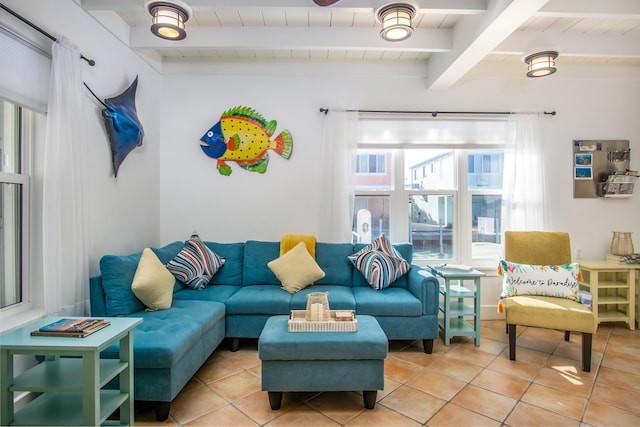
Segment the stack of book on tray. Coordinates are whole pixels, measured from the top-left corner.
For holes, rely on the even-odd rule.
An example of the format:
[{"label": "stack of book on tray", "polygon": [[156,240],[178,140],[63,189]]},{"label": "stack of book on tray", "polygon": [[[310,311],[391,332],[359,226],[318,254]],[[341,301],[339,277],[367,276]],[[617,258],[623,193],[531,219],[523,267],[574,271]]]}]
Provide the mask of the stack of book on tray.
[{"label": "stack of book on tray", "polygon": [[59,320],[43,326],[38,329],[31,332],[31,336],[50,336],[83,338],[109,325],[109,321],[103,319],[91,318],[63,318]]}]

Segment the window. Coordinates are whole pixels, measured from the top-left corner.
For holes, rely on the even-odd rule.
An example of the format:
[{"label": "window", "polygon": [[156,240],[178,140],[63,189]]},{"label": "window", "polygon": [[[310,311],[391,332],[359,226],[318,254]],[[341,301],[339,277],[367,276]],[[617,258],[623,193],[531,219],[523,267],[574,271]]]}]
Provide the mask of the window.
[{"label": "window", "polygon": [[23,139],[26,134],[25,123],[29,121],[24,119],[31,112],[9,102],[0,99],[0,283],[1,287],[0,298],[0,309],[18,305],[26,300],[25,283],[26,259],[26,238],[28,234],[28,220],[29,180],[26,170],[24,156],[26,144]]},{"label": "window", "polygon": [[372,153],[366,154],[362,153],[357,155],[356,170],[356,174],[386,174],[386,159],[387,157],[385,153]]},{"label": "window", "polygon": [[378,150],[358,150],[357,157],[355,165],[356,169],[355,178],[356,187],[359,188],[382,189],[380,188],[389,189],[393,187],[393,176],[389,173],[391,166],[392,153],[390,151]]},{"label": "window", "polygon": [[41,316],[44,311],[44,290],[42,276],[41,230],[31,225],[41,223],[41,200],[39,196],[41,180],[34,183],[33,177],[42,177],[42,150],[33,150],[33,146],[43,147],[48,99],[49,80],[51,67],[51,40],[30,32],[22,32],[20,27],[8,28],[0,23],[0,104],[0,333]]},{"label": "window", "polygon": [[45,119],[43,115],[0,98],[0,311],[5,315],[7,310],[23,310],[30,307],[32,295],[28,283],[29,246],[30,182],[29,174],[30,168],[29,149],[36,134],[36,130],[44,127]]},{"label": "window", "polygon": [[[367,243],[383,232],[394,241],[410,241],[414,246],[414,260],[427,264],[431,259],[473,264],[477,266],[494,265],[501,252],[501,208],[502,202],[503,148],[506,137],[506,120],[476,120],[460,119],[438,120],[381,120],[360,117],[358,159],[365,155],[371,156],[373,147],[380,147],[376,153],[379,159],[383,152],[389,160],[384,178],[356,175],[356,193],[353,223],[354,241]],[[362,231],[366,222],[370,236]]]},{"label": "window", "polygon": [[479,150],[469,152],[468,159],[469,163],[480,162],[480,167],[475,169],[482,173],[474,173],[470,170],[467,177],[468,190],[471,204],[472,259],[498,259],[501,254],[501,222],[504,153],[501,149],[488,152]]},{"label": "window", "polygon": [[357,243],[371,243],[372,236],[376,237],[382,234],[389,235],[390,199],[390,195],[374,195],[364,196],[356,196],[354,207],[355,216],[354,221],[354,235]]}]

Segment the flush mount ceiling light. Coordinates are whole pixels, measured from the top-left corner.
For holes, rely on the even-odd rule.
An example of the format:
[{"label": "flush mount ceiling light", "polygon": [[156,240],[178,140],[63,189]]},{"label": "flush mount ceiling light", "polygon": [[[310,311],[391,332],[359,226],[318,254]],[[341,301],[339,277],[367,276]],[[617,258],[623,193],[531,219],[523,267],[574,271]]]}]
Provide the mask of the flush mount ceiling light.
[{"label": "flush mount ceiling light", "polygon": [[179,0],[173,0],[169,1],[150,1],[145,4],[146,8],[152,16],[152,21],[151,32],[158,37],[169,40],[183,40],[186,36],[185,27],[185,23],[191,18],[192,12],[191,8],[185,3]]},{"label": "flush mount ceiling light", "polygon": [[376,14],[378,20],[383,25],[380,34],[383,39],[389,41],[398,41],[405,40],[413,34],[412,20],[415,15],[416,11],[415,7],[409,4],[403,3],[394,3],[381,7]]},{"label": "flush mount ceiling light", "polygon": [[527,77],[543,77],[555,73],[557,70],[555,66],[555,60],[558,56],[558,52],[554,51],[544,51],[528,55],[524,60],[528,67]]}]

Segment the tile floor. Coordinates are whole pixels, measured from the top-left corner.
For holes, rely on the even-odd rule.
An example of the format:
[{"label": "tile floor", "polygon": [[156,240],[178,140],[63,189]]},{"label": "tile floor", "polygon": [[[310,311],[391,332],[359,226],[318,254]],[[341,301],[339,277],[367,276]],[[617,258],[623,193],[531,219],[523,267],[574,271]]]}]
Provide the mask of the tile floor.
[{"label": "tile floor", "polygon": [[153,411],[148,407],[138,407],[135,418],[138,425],[218,426],[456,426],[570,426],[640,426],[640,331],[612,324],[601,324],[593,341],[592,372],[586,373],[581,370],[581,336],[573,334],[569,343],[563,341],[563,332],[531,328],[518,328],[517,362],[509,361],[504,321],[481,321],[481,345],[477,348],[471,338],[455,338],[447,348],[440,339],[435,342],[433,354],[424,354],[420,341],[392,341],[385,365],[385,389],[379,392],[374,410],[364,410],[361,394],[357,392],[285,393],[280,411],[271,411],[266,392],[261,391],[260,373],[261,365],[257,353],[257,340],[243,340],[239,351],[232,353],[224,342],[213,354],[173,402],[169,419],[163,423],[156,423]]}]

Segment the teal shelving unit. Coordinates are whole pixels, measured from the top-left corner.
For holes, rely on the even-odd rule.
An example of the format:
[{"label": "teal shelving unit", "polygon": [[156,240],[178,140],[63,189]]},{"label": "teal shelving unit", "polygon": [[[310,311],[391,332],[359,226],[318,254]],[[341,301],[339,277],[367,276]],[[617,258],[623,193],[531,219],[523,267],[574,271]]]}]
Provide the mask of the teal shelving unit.
[{"label": "teal shelving unit", "polygon": [[430,270],[440,280],[439,317],[439,326],[443,334],[444,344],[448,346],[453,336],[473,336],[476,347],[480,345],[480,285],[481,279],[485,274],[474,269],[464,270],[457,268],[448,268],[444,266],[429,266]]},{"label": "teal shelving unit", "polygon": [[[0,425],[100,425],[114,422],[118,425],[133,425],[133,357],[132,336],[133,328],[143,320],[138,318],[110,318],[110,325],[84,338],[64,337],[30,336],[30,332],[58,319],[50,317],[42,319],[0,336]],[[13,355],[43,355],[45,360],[32,368],[15,376],[13,370]],[[36,398],[14,412],[13,398],[15,392],[30,392],[39,394]],[[120,359],[100,359],[100,352],[115,342],[120,342]],[[105,385],[118,376],[121,387],[117,390],[104,389]],[[108,420],[110,416],[119,409],[119,421]]]}]

